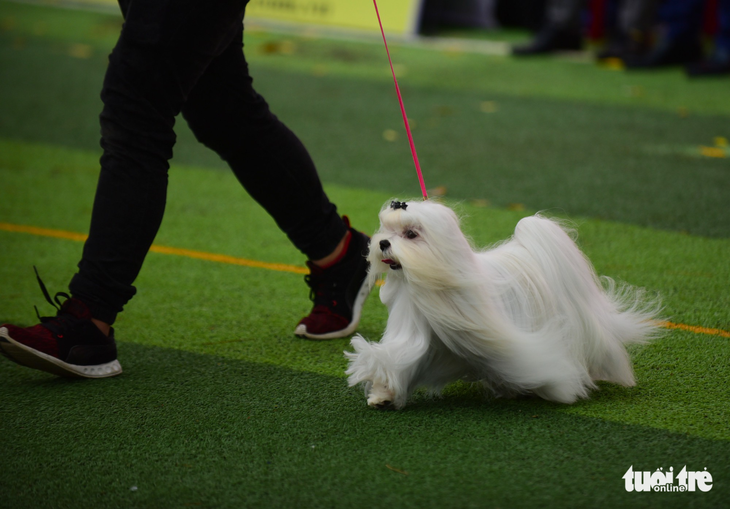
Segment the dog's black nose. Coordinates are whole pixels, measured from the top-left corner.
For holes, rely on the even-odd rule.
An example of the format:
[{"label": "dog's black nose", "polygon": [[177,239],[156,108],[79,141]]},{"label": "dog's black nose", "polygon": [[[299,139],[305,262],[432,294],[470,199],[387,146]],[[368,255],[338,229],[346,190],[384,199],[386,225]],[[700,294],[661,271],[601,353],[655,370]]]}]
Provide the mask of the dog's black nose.
[{"label": "dog's black nose", "polygon": [[381,240],[379,244],[381,251],[383,251],[387,250],[390,246],[390,242],[387,240]]}]

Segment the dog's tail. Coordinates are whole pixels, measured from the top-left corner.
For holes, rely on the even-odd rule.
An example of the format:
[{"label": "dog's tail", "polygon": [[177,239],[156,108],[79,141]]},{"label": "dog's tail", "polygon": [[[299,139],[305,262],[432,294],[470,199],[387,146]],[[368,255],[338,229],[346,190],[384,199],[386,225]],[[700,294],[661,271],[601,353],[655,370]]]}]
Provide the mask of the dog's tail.
[{"label": "dog's tail", "polygon": [[565,327],[566,331],[576,330],[575,334],[566,332],[570,347],[574,355],[585,363],[593,380],[606,380],[628,386],[635,385],[633,372],[629,358],[624,346],[633,343],[644,343],[659,336],[660,332],[658,316],[662,308],[658,298],[650,298],[645,291],[626,284],[619,284],[607,277],[599,278],[590,262],[571,237],[572,231],[553,220],[538,215],[520,220],[515,231],[515,238],[531,255],[541,268],[559,315],[568,317],[568,321],[581,327]]}]

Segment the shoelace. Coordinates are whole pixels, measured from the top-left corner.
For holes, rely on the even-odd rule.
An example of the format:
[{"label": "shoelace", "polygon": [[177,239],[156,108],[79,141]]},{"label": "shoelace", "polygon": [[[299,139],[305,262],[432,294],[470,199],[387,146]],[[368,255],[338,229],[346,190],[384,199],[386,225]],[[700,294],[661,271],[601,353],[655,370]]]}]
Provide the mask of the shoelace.
[{"label": "shoelace", "polygon": [[324,272],[320,274],[309,274],[304,277],[306,283],[310,288],[310,293],[309,298],[316,305],[322,305],[327,306],[331,303],[332,307],[337,306],[337,300],[330,297],[336,292],[338,285],[336,278],[331,276],[327,277]]},{"label": "shoelace", "polygon": [[38,308],[34,305],[37,317],[44,326],[61,337],[63,337],[63,331],[74,322],[76,317],[68,313],[61,313],[63,304],[59,299],[60,296],[68,300],[71,298],[66,292],[57,292],[52,299],[35,266],[33,267],[40,287],[47,302],[57,309],[57,316],[52,316],[42,317],[39,312]]},{"label": "shoelace", "polygon": [[[347,301],[348,276],[352,277],[351,271],[353,270],[351,257],[349,253],[345,258],[336,264],[326,269],[314,269],[314,265],[309,267],[313,272],[303,277],[310,290],[309,299],[317,306],[323,306],[327,308],[337,308],[340,304],[339,313],[347,313],[346,309],[349,305]],[[363,256],[367,254],[367,249],[371,240],[366,236],[367,241],[363,249],[361,240],[353,238],[348,248],[357,252],[362,251]],[[347,225],[349,228],[349,220],[344,216]]]}]

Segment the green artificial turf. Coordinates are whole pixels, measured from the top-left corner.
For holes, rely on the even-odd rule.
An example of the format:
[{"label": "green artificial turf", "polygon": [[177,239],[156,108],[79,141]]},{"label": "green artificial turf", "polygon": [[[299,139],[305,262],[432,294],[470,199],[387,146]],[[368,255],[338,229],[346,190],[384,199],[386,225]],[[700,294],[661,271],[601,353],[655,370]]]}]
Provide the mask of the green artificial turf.
[{"label": "green artificial turf", "polygon": [[[291,331],[310,306],[302,276],[151,252],[136,283],[140,291],[115,324],[124,374],[111,380],[67,381],[0,360],[0,507],[232,507],[559,507],[724,507],[730,497],[730,339],[719,334],[671,330],[651,345],[631,348],[638,384],[632,389],[602,383],[591,399],[568,407],[535,399],[493,400],[469,384],[452,384],[439,399],[418,392],[402,412],[378,412],[367,408],[361,390],[347,387],[344,372],[348,339],[313,343],[295,338]],[[539,209],[575,222],[581,245],[601,273],[660,294],[672,323],[730,331],[730,220],[725,205],[730,178],[728,159],[702,156],[700,145],[713,146],[715,136],[729,137],[727,80],[689,82],[677,71],[635,74],[615,72],[561,58],[527,61],[393,45],[428,187],[445,186],[446,202],[462,214],[464,230],[480,248],[510,236],[518,219]],[[119,16],[0,2],[0,222],[82,233],[87,231],[98,170],[98,97],[106,59],[119,27]],[[278,114],[302,137],[319,167],[329,195],[360,230],[374,232],[379,208],[389,198],[419,195],[381,45],[276,35],[248,28],[246,46],[256,84]],[[181,121],[170,178],[167,213],[155,244],[302,267],[303,259],[269,218],[243,191],[216,156],[198,145]],[[33,305],[50,315],[31,268],[36,265],[51,292],[65,290],[81,253],[81,242],[0,229],[0,323],[34,324]],[[626,493],[622,476],[632,464],[635,470],[709,470],[715,482],[708,493]],[[375,293],[367,302],[359,332],[378,340],[387,316]],[[386,128],[401,134],[394,143],[382,138]]]},{"label": "green artificial turf", "polygon": [[[713,507],[727,494],[727,475],[730,342],[725,338],[674,330],[651,346],[632,349],[639,385],[631,390],[603,383],[592,399],[568,407],[536,400],[494,401],[467,384],[455,384],[439,400],[419,394],[403,412],[393,414],[367,410],[360,390],[347,388],[343,375],[348,341],[308,342],[292,337],[292,327],[307,310],[306,289],[299,275],[151,253],[137,283],[141,291],[117,322],[120,357],[126,373],[117,379],[98,382],[68,382],[5,362],[0,377],[11,390],[4,403],[2,449],[8,451],[0,480],[14,501],[35,507],[96,507],[103,499],[112,507],[177,507],[195,503],[206,507],[265,506],[367,507],[388,502],[409,507],[472,507],[558,507],[653,506],[655,498],[625,492],[620,478],[629,466],[652,470],[661,466],[708,468],[717,481],[712,492],[689,500],[690,506]],[[602,221],[577,219],[581,242],[600,272],[660,292],[674,321],[728,329],[728,240],[701,238]],[[228,173],[173,165],[166,219],[155,243],[267,261],[300,264],[302,259]],[[0,142],[0,175],[14,199],[0,203],[1,221],[82,232],[88,222],[95,178],[95,154],[55,146]],[[32,304],[49,314],[29,267],[37,264],[50,290],[63,289],[80,254],[81,242],[0,231],[3,254],[0,322],[33,324]],[[487,245],[508,236],[523,213],[452,202],[464,217],[464,228],[477,245]],[[375,230],[377,210],[387,194],[328,185],[326,190],[365,231]],[[377,340],[386,320],[386,312],[374,295],[367,303],[360,332]],[[83,464],[70,489],[50,472],[69,469],[71,464]],[[685,498],[662,500],[670,507],[689,503]],[[681,270],[666,268],[670,261],[683,261]],[[50,447],[47,442],[61,439],[64,445]]]},{"label": "green artificial turf", "polygon": [[[437,400],[420,399],[402,412],[376,412],[365,408],[360,393],[344,389],[341,378],[278,367],[131,343],[120,344],[130,374],[94,383],[64,381],[13,368],[13,390],[3,399],[15,409],[3,421],[14,433],[3,433],[3,505],[7,507],[388,507],[721,507],[726,500],[728,443],[561,412],[535,401],[493,401],[486,406],[478,394],[469,393]],[[631,466],[652,470],[658,465],[709,467],[716,482],[709,493],[662,494],[625,492],[621,476]]]}]

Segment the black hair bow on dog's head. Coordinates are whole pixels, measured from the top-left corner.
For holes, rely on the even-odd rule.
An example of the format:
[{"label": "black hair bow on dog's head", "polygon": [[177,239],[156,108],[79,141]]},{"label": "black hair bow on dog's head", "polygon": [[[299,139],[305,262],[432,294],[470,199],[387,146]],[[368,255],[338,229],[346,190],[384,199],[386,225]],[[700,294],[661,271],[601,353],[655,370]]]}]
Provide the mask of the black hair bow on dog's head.
[{"label": "black hair bow on dog's head", "polygon": [[394,210],[401,209],[406,210],[407,208],[407,204],[406,202],[393,201],[391,202],[391,206]]}]

